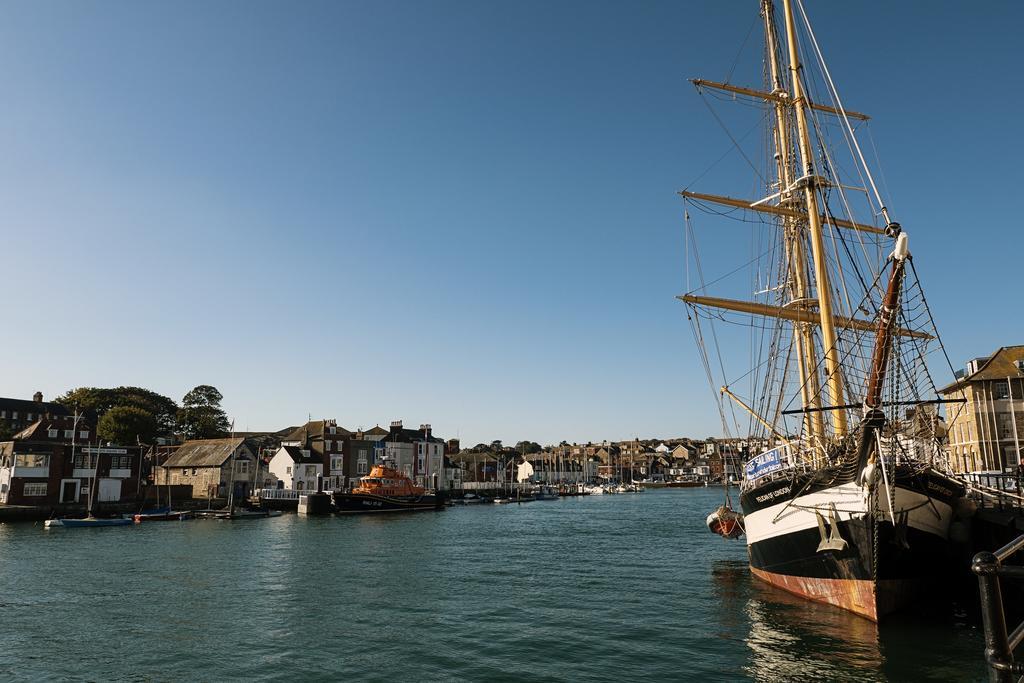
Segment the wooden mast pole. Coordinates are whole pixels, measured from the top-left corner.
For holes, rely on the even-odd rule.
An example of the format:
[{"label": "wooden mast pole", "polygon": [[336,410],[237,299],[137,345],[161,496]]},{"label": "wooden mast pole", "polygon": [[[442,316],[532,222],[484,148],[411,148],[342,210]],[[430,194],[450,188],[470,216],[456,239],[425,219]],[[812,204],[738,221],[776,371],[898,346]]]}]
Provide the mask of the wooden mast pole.
[{"label": "wooden mast pole", "polygon": [[[814,158],[807,121],[808,103],[802,86],[795,22],[791,0],[783,0],[785,15],[793,104],[796,116],[803,175],[796,183],[802,185],[808,216],[808,223],[821,323],[826,378],[832,406],[839,406],[844,404],[842,380],[839,363],[839,352],[833,317],[832,299],[826,261],[823,232],[816,187],[819,181],[814,171]],[[845,412],[839,409],[831,411],[834,433],[838,438],[847,432],[847,421]]]},{"label": "wooden mast pole", "polygon": [[[790,189],[793,183],[793,163],[787,106],[789,95],[782,78],[780,57],[775,25],[773,0],[762,0],[762,13],[764,17],[772,93],[777,96],[774,102],[775,118],[774,137],[781,206],[793,208],[794,198]],[[820,400],[820,388],[811,324],[798,322],[793,324],[793,335],[797,353],[801,400],[804,408],[815,408],[804,415],[804,430],[813,444],[822,444],[825,432]],[[805,251],[799,220],[788,216],[784,221],[784,240],[787,256],[789,288],[793,301],[808,301]]]}]

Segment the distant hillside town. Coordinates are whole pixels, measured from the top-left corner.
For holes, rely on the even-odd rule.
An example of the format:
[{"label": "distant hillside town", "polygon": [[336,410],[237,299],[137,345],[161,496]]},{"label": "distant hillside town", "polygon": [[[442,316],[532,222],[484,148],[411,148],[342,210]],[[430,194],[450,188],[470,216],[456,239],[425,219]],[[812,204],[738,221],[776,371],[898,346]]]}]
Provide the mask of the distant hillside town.
[{"label": "distant hillside town", "polygon": [[[128,503],[146,499],[165,487],[180,499],[207,500],[269,492],[349,490],[377,463],[388,461],[422,487],[455,490],[484,482],[506,482],[516,476],[517,466],[530,463],[531,480],[540,483],[591,482],[706,483],[739,480],[745,461],[772,445],[765,439],[671,437],[547,445],[525,440],[509,446],[497,440],[462,449],[458,439],[437,436],[428,422],[411,429],[399,419],[367,429],[346,427],[336,419],[321,419],[264,433],[235,431],[220,405],[223,397],[215,387],[201,384],[185,395],[180,403],[141,387],[77,388],[48,403],[39,391],[31,399],[0,398],[0,505],[51,506],[80,503],[92,486],[100,503]],[[907,428],[928,429],[953,472],[1016,472],[1021,463],[1020,440],[1024,433],[1024,346],[1009,346],[968,362],[949,386],[938,389],[940,399],[949,403],[942,415],[934,409],[925,417],[908,414]]]}]

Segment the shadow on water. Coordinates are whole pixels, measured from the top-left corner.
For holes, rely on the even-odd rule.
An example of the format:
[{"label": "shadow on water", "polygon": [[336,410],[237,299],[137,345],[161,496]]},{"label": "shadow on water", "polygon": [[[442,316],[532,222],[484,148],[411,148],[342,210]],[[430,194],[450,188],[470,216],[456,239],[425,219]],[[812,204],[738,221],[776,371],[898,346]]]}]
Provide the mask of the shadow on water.
[{"label": "shadow on water", "polygon": [[[719,561],[712,564],[712,577],[723,607],[718,614],[718,627],[725,632],[744,631],[747,655],[743,670],[750,679],[761,681],[826,680],[831,681],[918,681],[983,680],[986,674],[982,663],[982,639],[978,629],[964,619],[962,610],[947,602],[934,603],[892,616],[880,626],[846,611],[804,600],[754,579],[744,561]],[[978,667],[966,666],[978,674],[964,679],[965,664],[977,660]],[[935,643],[942,643],[941,652],[936,652]]]}]

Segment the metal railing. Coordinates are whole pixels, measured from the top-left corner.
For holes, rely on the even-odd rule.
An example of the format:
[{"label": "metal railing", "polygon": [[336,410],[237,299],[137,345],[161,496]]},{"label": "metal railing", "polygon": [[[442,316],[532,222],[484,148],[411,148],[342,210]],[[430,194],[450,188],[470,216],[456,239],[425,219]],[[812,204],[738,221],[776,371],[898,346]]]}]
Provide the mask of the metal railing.
[{"label": "metal railing", "polygon": [[1005,606],[1002,595],[1001,577],[1013,579],[1024,579],[1024,566],[1006,565],[1005,561],[1019,551],[1024,550],[1024,534],[1016,539],[995,552],[979,552],[973,557],[972,570],[978,576],[982,618],[985,635],[985,655],[991,683],[1011,683],[1015,680],[1024,682],[1024,661],[1015,661],[1013,654],[1024,639],[1024,621],[1007,634]]},{"label": "metal railing", "polygon": [[264,488],[257,491],[258,497],[265,500],[298,500],[299,496],[311,493],[317,493],[315,489],[302,491],[291,489]]},{"label": "metal railing", "polygon": [[970,472],[959,475],[970,484],[970,496],[984,509],[995,509],[999,510],[1018,509],[1024,507],[1024,490],[1020,473]]}]

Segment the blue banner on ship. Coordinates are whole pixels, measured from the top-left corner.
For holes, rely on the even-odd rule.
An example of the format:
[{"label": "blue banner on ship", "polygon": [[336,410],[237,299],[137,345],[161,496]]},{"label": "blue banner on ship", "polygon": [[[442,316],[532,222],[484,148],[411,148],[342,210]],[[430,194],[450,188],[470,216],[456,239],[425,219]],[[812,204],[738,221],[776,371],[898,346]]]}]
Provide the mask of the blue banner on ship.
[{"label": "blue banner on ship", "polygon": [[783,468],[781,448],[776,448],[760,454],[749,460],[746,464],[746,480],[751,481]]}]

